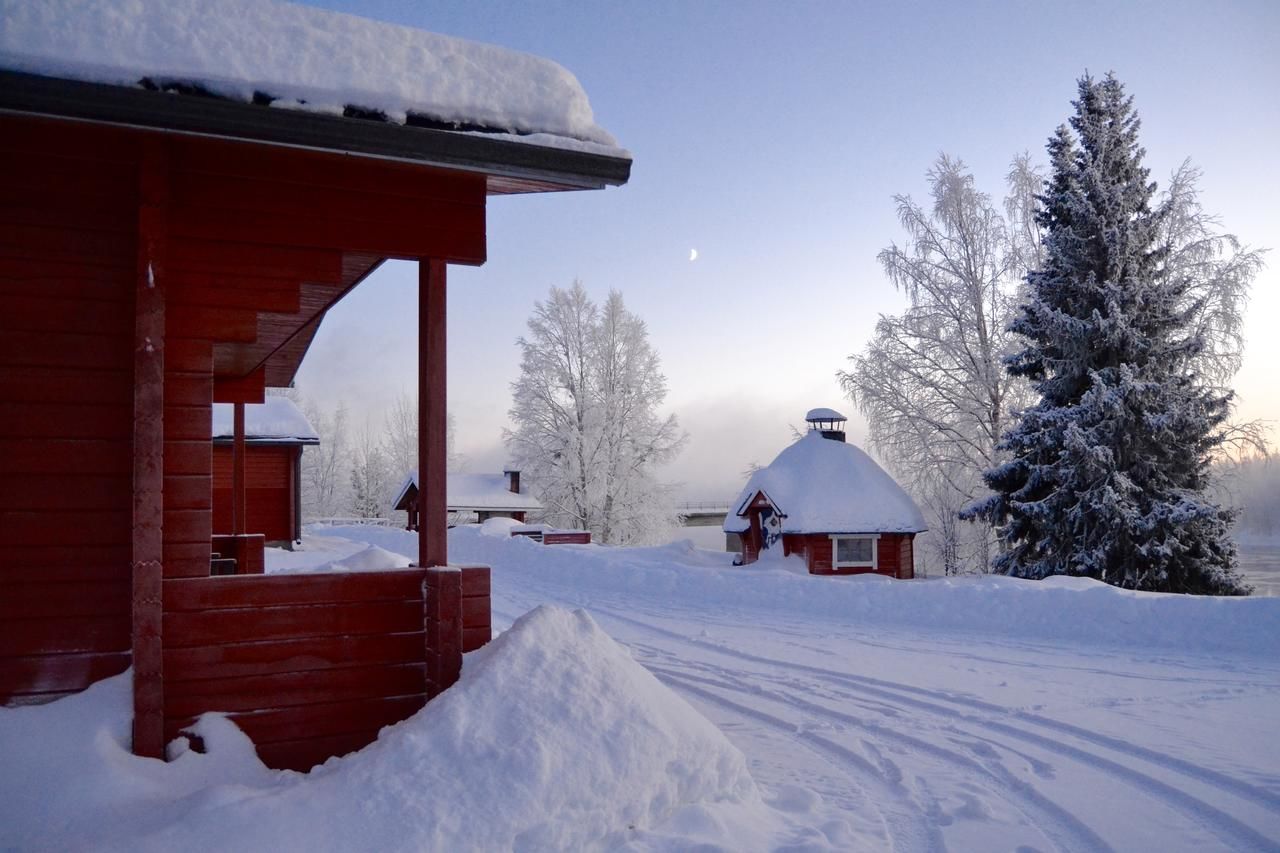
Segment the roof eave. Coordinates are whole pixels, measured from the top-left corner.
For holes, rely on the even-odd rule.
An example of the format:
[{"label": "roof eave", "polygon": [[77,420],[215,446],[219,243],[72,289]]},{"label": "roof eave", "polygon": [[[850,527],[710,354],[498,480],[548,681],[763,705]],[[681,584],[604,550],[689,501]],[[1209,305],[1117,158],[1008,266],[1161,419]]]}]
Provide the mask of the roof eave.
[{"label": "roof eave", "polygon": [[622,185],[630,178],[631,159],[545,146],[480,135],[287,109],[212,97],[192,96],[0,70],[0,112],[32,115],[315,150],[481,173],[518,184],[522,191],[547,191],[600,188]]},{"label": "roof eave", "polygon": [[[246,446],[283,446],[287,445],[300,446],[318,446],[321,441],[317,438],[280,437],[252,437],[246,436],[245,441]],[[212,442],[216,445],[234,445],[234,437],[221,435],[212,437]]]}]

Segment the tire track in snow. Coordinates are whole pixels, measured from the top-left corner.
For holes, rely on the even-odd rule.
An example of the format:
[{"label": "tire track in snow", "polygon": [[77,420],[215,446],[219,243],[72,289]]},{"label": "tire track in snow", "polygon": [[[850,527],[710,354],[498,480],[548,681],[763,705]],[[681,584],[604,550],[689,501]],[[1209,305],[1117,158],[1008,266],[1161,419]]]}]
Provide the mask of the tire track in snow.
[{"label": "tire track in snow", "polygon": [[[1032,826],[1061,851],[1113,851],[1111,847],[1089,827],[1073,815],[1055,804],[1032,786],[1017,777],[998,761],[982,762],[919,738],[780,693],[743,687],[737,684],[649,665],[649,669],[659,678],[680,691],[723,702],[729,701],[708,692],[707,687],[770,700],[786,707],[861,730],[883,741],[895,742],[968,774],[976,774],[996,789],[993,794],[998,795],[1024,815]],[[897,765],[877,754],[878,760],[875,764],[834,740],[775,718],[798,738],[820,746],[825,750],[855,761],[911,798],[902,781],[903,775]],[[946,850],[937,824],[929,820],[933,832],[937,834],[937,849]]]},{"label": "tire track in snow", "polygon": [[[594,605],[590,607],[606,617],[676,641],[738,659],[790,671],[799,671],[947,719],[954,733],[976,737],[955,727],[956,720],[1026,742],[1119,778],[1152,796],[1238,849],[1276,850],[1275,841],[1215,806],[1160,779],[1101,755],[1063,742],[1061,736],[1066,734],[1098,747],[1147,762],[1254,803],[1272,811],[1280,811],[1280,797],[1216,771],[1037,714],[1015,711],[989,702],[870,677],[849,674],[797,662],[761,656],[672,631]],[[1050,729],[1052,737],[985,717],[968,715],[940,702]],[[798,687],[808,686],[784,677],[782,683]],[[778,684],[778,677],[758,673]]]},{"label": "tire track in snow", "polygon": [[874,788],[868,799],[879,813],[887,831],[892,850],[903,853],[945,851],[946,847],[939,828],[920,809],[900,778],[856,752],[755,707],[738,703],[697,685],[691,676],[657,671],[652,667],[648,667],[659,680],[681,693],[699,698],[728,712],[753,720],[800,742],[848,777],[857,786]]}]

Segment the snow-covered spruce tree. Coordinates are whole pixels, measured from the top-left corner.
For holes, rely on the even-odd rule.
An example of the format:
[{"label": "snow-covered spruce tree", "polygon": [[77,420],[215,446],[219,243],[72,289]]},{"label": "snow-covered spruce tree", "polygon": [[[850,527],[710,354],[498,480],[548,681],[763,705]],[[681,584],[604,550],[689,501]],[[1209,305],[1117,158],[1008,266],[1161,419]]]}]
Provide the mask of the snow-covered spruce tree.
[{"label": "snow-covered spruce tree", "polygon": [[1160,241],[1163,213],[1151,210],[1155,185],[1149,181],[1138,140],[1139,120],[1120,83],[1110,74],[1104,81],[1082,78],[1070,129],[1061,126],[1048,143],[1052,173],[1037,216],[1044,233],[1045,262],[1028,276],[1027,298],[1010,328],[1028,341],[1024,349],[1005,360],[1010,374],[1030,379],[1041,400],[1025,410],[1001,443],[1010,458],[988,472],[985,479],[995,494],[965,511],[998,524],[1005,550],[993,561],[997,571],[1036,579],[1059,574],[1090,576],[1124,588],[1206,594],[1246,594],[1249,590],[1235,570],[1235,549],[1229,534],[1231,515],[1206,497],[1209,459],[1229,409],[1230,395],[1211,390],[1194,369],[1206,343],[1185,296],[1188,277],[1169,274],[1166,245]]},{"label": "snow-covered spruce tree", "polygon": [[529,335],[518,340],[522,353],[521,376],[513,385],[513,405],[509,414],[516,427],[505,434],[512,459],[544,506],[544,520],[555,525],[592,531],[594,539],[609,544],[642,544],[654,541],[677,521],[673,497],[654,477],[653,468],[675,456],[684,439],[674,416],[660,417],[658,411],[667,393],[657,354],[649,343],[644,322],[625,308],[621,294],[613,291],[602,308],[592,302],[579,281],[566,291],[553,287],[546,302],[537,303],[528,324]]}]

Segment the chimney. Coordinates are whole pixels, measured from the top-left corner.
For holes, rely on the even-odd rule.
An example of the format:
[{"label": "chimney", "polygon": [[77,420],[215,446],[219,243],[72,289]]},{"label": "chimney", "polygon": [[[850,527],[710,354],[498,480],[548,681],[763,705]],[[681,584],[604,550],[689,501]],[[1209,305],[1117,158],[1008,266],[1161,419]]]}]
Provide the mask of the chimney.
[{"label": "chimney", "polygon": [[842,443],[846,441],[845,427],[846,419],[844,415],[832,409],[826,408],[816,408],[810,410],[805,417],[810,426],[810,430],[820,432],[823,438],[838,441]]},{"label": "chimney", "polygon": [[504,471],[508,478],[508,485],[509,491],[516,494],[520,494],[520,471],[508,469]]}]

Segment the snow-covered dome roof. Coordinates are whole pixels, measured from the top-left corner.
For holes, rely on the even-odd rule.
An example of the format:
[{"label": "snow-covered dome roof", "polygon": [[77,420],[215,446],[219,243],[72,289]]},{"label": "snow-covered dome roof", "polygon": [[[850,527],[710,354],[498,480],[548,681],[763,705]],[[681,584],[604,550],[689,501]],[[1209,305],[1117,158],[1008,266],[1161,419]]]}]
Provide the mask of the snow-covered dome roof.
[{"label": "snow-covered dome roof", "polygon": [[723,526],[724,531],[740,533],[748,530],[747,505],[761,491],[783,516],[781,533],[837,533],[920,532],[927,529],[922,514],[909,495],[867,454],[856,446],[824,437],[819,431],[809,433],[781,452],[770,465],[755,472],[732,506]]},{"label": "snow-covered dome roof", "polygon": [[848,419],[842,414],[830,408],[821,407],[812,409],[805,415],[805,420],[810,422],[815,421],[844,421]]}]

